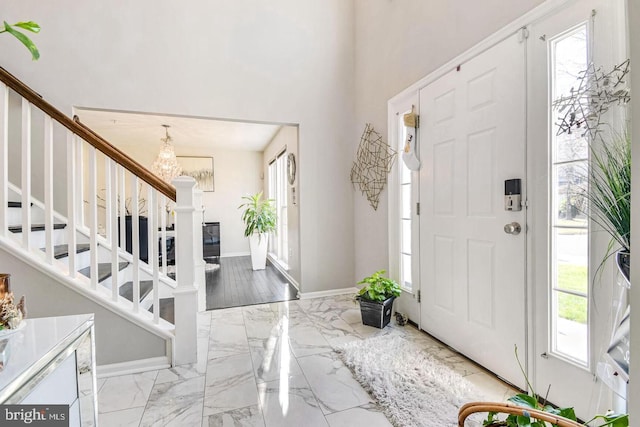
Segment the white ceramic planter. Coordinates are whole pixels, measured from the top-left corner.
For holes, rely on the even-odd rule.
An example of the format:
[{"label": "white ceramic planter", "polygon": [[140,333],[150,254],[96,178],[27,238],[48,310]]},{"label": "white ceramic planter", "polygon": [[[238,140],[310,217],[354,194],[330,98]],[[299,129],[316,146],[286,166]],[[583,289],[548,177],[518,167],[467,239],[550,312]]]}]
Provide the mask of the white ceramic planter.
[{"label": "white ceramic planter", "polygon": [[249,237],[250,249],[253,270],[261,270],[266,268],[266,263],[268,244],[268,238],[269,236],[266,232],[261,234],[254,234]]}]

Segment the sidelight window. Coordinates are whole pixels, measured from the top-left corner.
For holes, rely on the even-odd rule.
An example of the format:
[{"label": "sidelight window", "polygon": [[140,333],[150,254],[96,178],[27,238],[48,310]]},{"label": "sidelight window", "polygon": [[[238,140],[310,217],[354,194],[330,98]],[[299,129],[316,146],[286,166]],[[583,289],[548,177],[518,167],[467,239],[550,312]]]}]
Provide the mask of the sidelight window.
[{"label": "sidelight window", "polygon": [[[586,366],[588,361],[589,335],[588,329],[589,309],[589,222],[586,215],[587,201],[581,194],[588,188],[588,139],[579,130],[572,133],[558,133],[558,111],[550,109],[551,137],[550,157],[551,163],[550,203],[551,209],[551,262],[550,299],[551,351],[578,364]],[[585,24],[550,40],[550,74],[551,102],[563,96],[568,96],[576,85],[580,74],[588,66],[588,38],[587,25]]]}]

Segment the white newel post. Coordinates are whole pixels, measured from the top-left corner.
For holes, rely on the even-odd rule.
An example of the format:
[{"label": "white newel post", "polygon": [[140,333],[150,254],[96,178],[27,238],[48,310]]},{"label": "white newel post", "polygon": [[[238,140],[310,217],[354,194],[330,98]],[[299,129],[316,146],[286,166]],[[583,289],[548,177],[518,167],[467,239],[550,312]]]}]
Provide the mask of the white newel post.
[{"label": "white newel post", "polygon": [[175,324],[175,331],[174,366],[197,362],[197,317],[198,305],[194,266],[194,232],[194,215],[195,207],[194,192],[195,180],[190,177],[176,177],[172,182],[176,189],[176,232],[175,236],[176,250],[176,275],[177,287],[174,292]]},{"label": "white newel post", "polygon": [[196,189],[194,192],[194,205],[195,209],[194,214],[194,230],[193,234],[194,252],[194,261],[195,281],[198,292],[198,311],[206,311],[206,289],[205,266],[206,263],[203,257],[203,246],[202,229],[204,217],[203,216],[204,211],[203,200],[203,191]]}]

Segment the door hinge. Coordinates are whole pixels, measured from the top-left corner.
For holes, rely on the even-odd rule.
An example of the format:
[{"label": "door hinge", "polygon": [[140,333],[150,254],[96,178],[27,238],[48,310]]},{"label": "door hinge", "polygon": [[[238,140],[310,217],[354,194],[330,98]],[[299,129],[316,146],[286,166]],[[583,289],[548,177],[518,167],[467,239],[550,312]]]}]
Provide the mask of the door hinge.
[{"label": "door hinge", "polygon": [[416,129],[420,127],[420,116],[418,115],[416,115],[415,122],[415,127]]},{"label": "door hinge", "polygon": [[421,303],[421,291],[419,290],[417,290],[416,294],[417,302],[420,303]]},{"label": "door hinge", "polygon": [[420,215],[420,204],[418,201],[416,204],[416,215]]}]

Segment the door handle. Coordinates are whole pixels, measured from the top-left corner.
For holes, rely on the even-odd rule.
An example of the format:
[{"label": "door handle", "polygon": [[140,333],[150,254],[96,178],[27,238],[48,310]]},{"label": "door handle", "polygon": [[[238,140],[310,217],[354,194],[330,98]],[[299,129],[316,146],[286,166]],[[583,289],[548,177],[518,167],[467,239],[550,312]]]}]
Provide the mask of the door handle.
[{"label": "door handle", "polygon": [[521,230],[521,226],[520,224],[516,222],[511,222],[513,223],[506,224],[504,227],[504,232],[508,234],[516,235],[520,234]]}]

